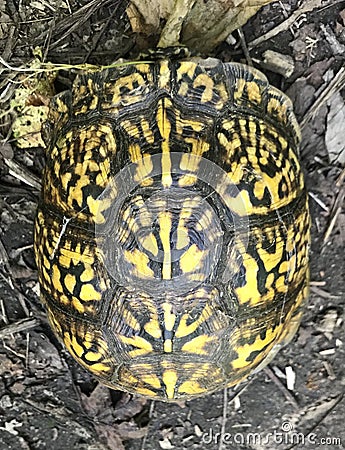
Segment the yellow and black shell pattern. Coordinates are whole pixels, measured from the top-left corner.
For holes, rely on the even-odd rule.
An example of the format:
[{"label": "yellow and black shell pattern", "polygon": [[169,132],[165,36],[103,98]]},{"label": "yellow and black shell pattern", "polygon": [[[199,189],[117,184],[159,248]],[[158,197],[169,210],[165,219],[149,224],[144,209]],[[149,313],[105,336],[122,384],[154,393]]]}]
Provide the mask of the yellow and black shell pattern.
[{"label": "yellow and black shell pattern", "polygon": [[177,61],[140,62],[78,75],[71,90],[53,97],[45,133],[48,142],[42,192],[35,227],[35,251],[42,297],[53,330],[76,360],[107,386],[165,401],[188,399],[236,384],[268,363],[279,349],[291,339],[297,329],[308,292],[309,217],[306,192],[298,154],[300,132],[288,97],[270,85],[259,71],[240,64],[193,58]]}]

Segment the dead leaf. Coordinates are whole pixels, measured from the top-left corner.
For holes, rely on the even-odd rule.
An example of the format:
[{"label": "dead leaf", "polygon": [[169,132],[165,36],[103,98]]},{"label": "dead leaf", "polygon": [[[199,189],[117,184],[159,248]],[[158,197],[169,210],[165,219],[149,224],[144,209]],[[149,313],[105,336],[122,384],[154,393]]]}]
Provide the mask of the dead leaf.
[{"label": "dead leaf", "polygon": [[132,418],[141,412],[148,401],[146,398],[138,396],[133,396],[129,394],[124,393],[121,399],[117,402],[115,406],[115,410],[114,414],[117,420],[127,420]]},{"label": "dead leaf", "polygon": [[123,440],[134,439],[139,439],[143,437],[147,434],[147,427],[138,428],[140,427],[132,420],[128,422],[123,422],[116,426],[117,431]]},{"label": "dead leaf", "polygon": [[341,17],[344,27],[345,25],[345,9],[339,12],[339,16]]},{"label": "dead leaf", "polygon": [[[12,126],[13,135],[17,141],[17,146],[23,148],[46,147],[41,135],[42,125],[46,121],[49,109],[48,105],[51,97],[55,94],[53,83],[56,77],[56,73],[48,71],[43,74],[36,70],[40,68],[41,62],[37,56],[28,67],[32,70],[33,74],[29,76],[25,75],[19,76],[19,83],[10,102],[10,110],[15,112],[16,116]],[[39,52],[36,48],[35,52]]]},{"label": "dead leaf", "polygon": [[174,2],[167,0],[153,0],[149,2],[142,0],[132,0],[127,8],[127,12],[133,31],[150,37],[155,36],[159,40],[158,47],[176,46],[181,44],[205,54],[227,38],[232,32],[242,26],[263,6],[272,2],[274,0],[207,0],[178,0]]},{"label": "dead leaf", "polygon": [[116,427],[115,427],[108,425],[99,424],[95,424],[95,427],[99,435],[106,443],[108,447],[108,448],[112,449],[121,450],[125,450],[122,439],[121,438],[117,431]]},{"label": "dead leaf", "polygon": [[49,108],[46,106],[41,106],[39,107],[30,105],[24,108],[21,114],[17,116],[13,124],[12,129],[15,140],[16,139],[18,147],[22,148],[43,147],[45,146],[41,134],[42,125],[46,121]]},{"label": "dead leaf", "polygon": [[109,392],[109,389],[99,383],[89,396],[82,393],[81,397],[83,405],[87,413],[94,418],[100,416],[105,410],[109,410],[111,407],[111,400]]}]

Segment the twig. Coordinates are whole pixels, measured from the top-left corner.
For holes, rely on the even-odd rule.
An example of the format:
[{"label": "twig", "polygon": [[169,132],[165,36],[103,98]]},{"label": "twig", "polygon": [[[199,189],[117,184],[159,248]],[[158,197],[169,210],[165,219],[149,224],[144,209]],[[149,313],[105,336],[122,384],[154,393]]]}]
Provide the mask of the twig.
[{"label": "twig", "polygon": [[335,184],[338,187],[340,187],[343,182],[344,182],[345,178],[345,167],[340,174]]},{"label": "twig", "polygon": [[329,212],[329,208],[312,192],[309,192],[309,196],[326,212],[328,213]]},{"label": "twig", "polygon": [[26,331],[28,331],[36,327],[41,323],[39,319],[35,318],[26,318],[10,324],[9,324],[4,327],[0,329],[0,339],[1,339],[15,333]]},{"label": "twig", "polygon": [[[303,431],[304,436],[311,435],[311,434],[325,419],[332,411],[342,400],[344,398],[344,394],[342,393],[333,398],[332,398],[326,402],[324,403],[326,403],[328,407],[326,411],[321,415],[320,419],[315,421],[312,427],[307,430],[308,431]],[[291,450],[297,446],[294,442],[291,446],[287,447],[285,447],[285,450]],[[304,420],[302,418],[301,422],[305,421],[308,417],[308,411],[304,416]]]},{"label": "twig", "polygon": [[7,166],[9,170],[9,174],[16,178],[17,179],[34,188],[39,191],[41,188],[40,180],[36,176],[32,174],[25,168],[13,160],[5,158],[4,157],[4,161]]},{"label": "twig", "polygon": [[105,32],[108,28],[109,24],[114,20],[114,16],[119,13],[118,12],[120,5],[121,4],[117,4],[114,8],[111,14],[107,19],[105,24],[102,28],[96,39],[95,39],[86,56],[84,60],[85,63],[88,60],[92,53],[94,51]]},{"label": "twig", "polygon": [[1,298],[0,303],[1,315],[1,319],[6,325],[10,323],[9,322],[6,311],[3,298],[2,300]]},{"label": "twig", "polygon": [[237,31],[240,39],[240,43],[242,48],[242,50],[246,59],[247,63],[249,66],[253,66],[253,63],[251,57],[249,53],[247,44],[245,38],[242,28],[241,26]]},{"label": "twig", "polygon": [[223,449],[224,438],[226,425],[227,419],[228,396],[228,388],[224,388],[223,393],[223,410],[221,426],[220,438],[219,445],[218,449],[221,450]]},{"label": "twig", "polygon": [[334,214],[333,214],[328,226],[324,235],[323,241],[323,245],[324,244],[328,241],[331,234],[335,225],[342,208],[340,205],[336,210]]},{"label": "twig", "polygon": [[341,297],[333,295],[321,289],[314,285],[311,285],[310,288],[311,292],[312,292],[317,295],[318,295],[323,298],[328,299],[338,299]]},{"label": "twig", "polygon": [[[147,440],[148,432],[150,424],[150,421],[147,427],[147,432],[143,437],[141,445],[141,450],[145,450],[146,440]],[[153,400],[152,400],[150,405],[149,412],[149,419],[151,419],[152,418],[155,405],[155,401]]]},{"label": "twig", "polygon": [[313,118],[316,114],[319,109],[324,105],[333,94],[339,91],[344,87],[345,83],[345,67],[342,67],[316,100],[311,107],[301,122],[301,130],[305,127],[309,120]]},{"label": "twig", "polygon": [[[66,18],[56,23],[55,29],[63,33],[61,37],[54,42],[50,44],[49,48],[52,49],[58,47],[61,42],[65,39],[72,33],[82,26],[93,14],[102,7],[109,3],[109,0],[103,1],[96,0],[92,0],[92,1],[83,6],[75,12],[70,15]],[[48,32],[44,32],[43,35],[39,36],[36,41],[40,43],[44,36]]]},{"label": "twig", "polygon": [[345,192],[345,184],[344,184],[337,194],[330,214],[330,220],[323,239],[323,244],[325,244],[328,240],[332,232],[338,218],[344,206]]},{"label": "twig", "polygon": [[263,369],[266,374],[275,384],[284,395],[288,402],[293,405],[296,410],[300,407],[299,406],[295,398],[281,381],[274,373],[272,369],[268,366],[267,366]]},{"label": "twig", "polygon": [[344,0],[332,0],[327,6],[323,5],[323,0],[307,0],[305,4],[301,7],[296,10],[289,18],[284,21],[279,25],[258,38],[248,43],[249,50],[270,39],[282,32],[288,30],[297,20],[300,16],[317,8],[325,7],[329,7],[341,2]]}]

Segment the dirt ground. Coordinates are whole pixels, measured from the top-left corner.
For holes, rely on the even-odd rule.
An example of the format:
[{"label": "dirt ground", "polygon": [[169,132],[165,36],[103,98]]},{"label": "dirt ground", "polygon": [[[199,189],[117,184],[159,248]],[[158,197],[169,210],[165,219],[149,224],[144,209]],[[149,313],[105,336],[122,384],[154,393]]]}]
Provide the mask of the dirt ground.
[{"label": "dirt ground", "polygon": [[[14,449],[49,450],[74,449],[82,450],[219,449],[345,449],[345,404],[344,257],[345,223],[344,195],[345,191],[345,1],[325,0],[283,0],[266,6],[244,26],[242,44],[238,32],[216,49],[214,55],[224,60],[246,61],[244,41],[253,64],[266,74],[270,82],[290,95],[303,131],[301,158],[309,191],[312,221],[311,274],[311,294],[300,329],[293,342],[279,353],[268,370],[260,372],[240,387],[176,405],[150,401],[103,387],[77,365],[56,340],[50,330],[38,297],[37,275],[33,255],[33,222],[39,191],[39,180],[44,161],[41,147],[19,148],[10,129],[16,112],[9,110],[13,83],[20,67],[27,67],[33,59],[33,48],[39,45],[47,62],[71,64],[112,62],[120,57],[132,58],[137,50],[137,44],[124,14],[124,1],[31,1],[1,0],[0,10],[0,206],[0,450]],[[71,76],[68,70],[60,72],[55,84],[58,91],[69,87]],[[278,69],[268,49],[290,57],[282,57],[290,69]]]}]

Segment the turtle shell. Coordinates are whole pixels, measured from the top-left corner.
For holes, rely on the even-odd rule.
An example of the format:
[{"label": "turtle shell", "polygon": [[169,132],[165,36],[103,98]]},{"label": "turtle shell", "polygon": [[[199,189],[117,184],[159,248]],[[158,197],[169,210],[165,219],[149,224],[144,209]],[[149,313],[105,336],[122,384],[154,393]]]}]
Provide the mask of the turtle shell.
[{"label": "turtle shell", "polygon": [[107,386],[165,401],[193,398],[239,382],[268,363],[280,348],[290,340],[297,329],[308,292],[309,217],[306,191],[298,153],[300,133],[289,98],[269,84],[265,76],[255,69],[240,64],[192,58],[178,61],[139,62],[82,74],[76,78],[72,89],[53,98],[45,131],[48,142],[42,192],[35,227],[35,250],[42,298],[53,330],[76,360]]}]

